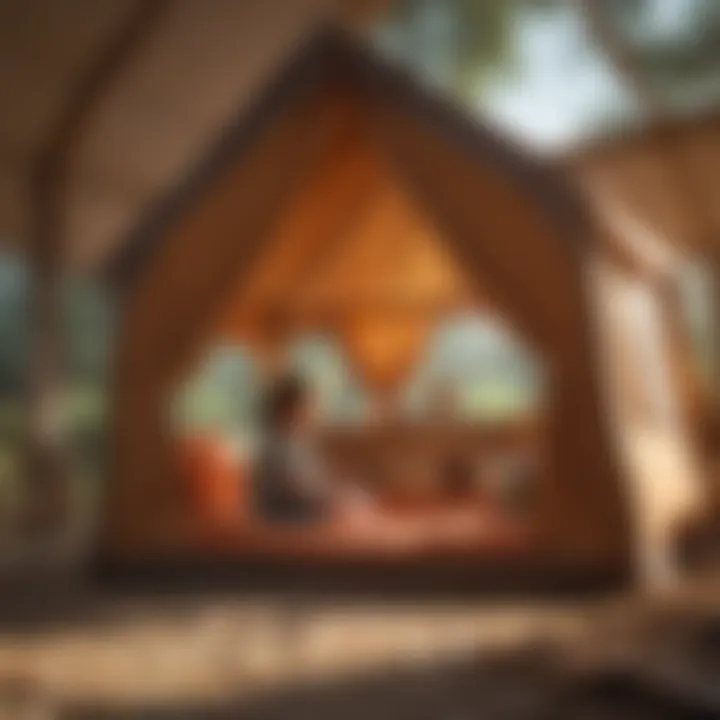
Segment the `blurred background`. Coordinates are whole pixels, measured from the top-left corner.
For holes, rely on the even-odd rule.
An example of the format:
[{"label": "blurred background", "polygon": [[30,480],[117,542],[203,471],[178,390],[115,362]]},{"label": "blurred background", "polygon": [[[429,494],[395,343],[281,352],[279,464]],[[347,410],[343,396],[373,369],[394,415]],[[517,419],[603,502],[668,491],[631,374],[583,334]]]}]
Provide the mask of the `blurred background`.
[{"label": "blurred background", "polygon": [[[271,700],[226,711],[261,717],[292,717],[298,700],[281,701],[279,687],[297,686],[304,665],[318,689],[347,655],[350,676],[376,674],[362,686],[343,685],[344,695],[306,694],[303,701],[332,717],[375,707],[395,717],[424,717],[419,701],[433,662],[443,662],[426,717],[523,717],[542,694],[561,687],[559,716],[575,717],[572,691],[566,697],[568,668],[618,666],[580,651],[605,636],[624,672],[665,654],[669,660],[643,685],[631,673],[618,681],[582,686],[582,698],[630,717],[720,717],[718,698],[703,683],[720,665],[713,562],[677,585],[672,600],[647,601],[634,593],[545,601],[455,600],[452,604],[328,605],[313,612],[285,591],[261,598],[171,595],[171,601],[119,599],[86,581],[105,523],[113,455],[108,453],[124,296],[107,271],[146,217],[197,166],[227,127],[248,111],[266,83],[312,32],[331,21],[370,45],[372,53],[537,160],[565,174],[598,213],[615,214],[605,180],[611,162],[625,163],[619,188],[635,203],[633,220],[681,251],[672,257],[679,329],[692,390],[694,456],[714,493],[720,480],[720,221],[717,210],[720,164],[720,3],[710,0],[220,0],[94,0],[5,0],[0,9],[0,366],[0,565],[8,590],[0,603],[10,639],[0,642],[0,678],[13,709],[68,698],[81,717],[108,717],[85,702],[124,712],[195,712],[199,718],[262,689]],[[548,390],[544,357],[499,315],[463,309],[442,314],[395,384],[392,421],[406,428],[523,428],[543,413]],[[213,438],[229,447],[252,446],[259,434],[259,401],[268,376],[250,342],[219,331],[169,399],[167,413],[176,438]],[[382,401],[338,335],[324,329],[302,328],[284,346],[284,363],[313,382],[323,424],[345,433],[378,423]],[[318,664],[293,658],[285,633],[306,632],[297,653],[318,653]],[[157,684],[139,678],[153,647],[159,647]],[[63,609],[53,608],[52,595],[73,578]],[[422,659],[422,674],[401,677],[406,661]],[[658,626],[683,628],[659,637]],[[520,686],[522,703],[507,703]],[[455,712],[452,697],[468,697]]]}]

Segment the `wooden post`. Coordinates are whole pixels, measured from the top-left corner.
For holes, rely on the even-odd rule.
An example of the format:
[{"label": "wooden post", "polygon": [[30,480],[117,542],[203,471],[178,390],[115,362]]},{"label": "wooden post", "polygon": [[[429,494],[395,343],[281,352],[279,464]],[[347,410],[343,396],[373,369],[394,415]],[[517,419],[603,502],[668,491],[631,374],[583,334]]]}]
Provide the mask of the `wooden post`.
[{"label": "wooden post", "polygon": [[703,419],[703,395],[695,360],[692,351],[692,339],[687,322],[684,318],[677,278],[672,278],[665,281],[658,289],[666,324],[674,373],[677,380],[680,393],[680,410],[684,422],[691,430],[692,439],[697,440]]},{"label": "wooden post", "polygon": [[36,177],[34,189],[34,225],[31,243],[30,282],[32,297],[30,312],[30,328],[31,336],[29,366],[28,429],[26,467],[27,483],[23,516],[23,529],[33,535],[56,532],[62,523],[66,513],[65,503],[67,480],[67,464],[64,457],[62,391],[61,377],[62,371],[62,274],[60,250],[64,244],[61,235],[64,225],[61,213],[62,179],[54,164],[48,163]]},{"label": "wooden post", "polygon": [[713,386],[716,403],[720,410],[720,243],[712,253],[710,259],[710,272],[712,292],[711,320],[713,327],[714,337],[712,338],[713,346],[712,348],[714,365]]},{"label": "wooden post", "polygon": [[[662,164],[657,168],[664,176],[664,183],[679,200],[697,224],[692,233],[699,246],[704,248],[710,267],[713,289],[712,314],[715,330],[711,350],[715,365],[712,380],[711,401],[703,414],[703,442],[709,452],[703,453],[709,472],[713,491],[720,495],[720,258],[715,221],[703,197],[701,184],[684,163],[677,148],[663,147],[665,143],[661,133],[658,137],[658,145]],[[633,50],[622,37],[607,10],[606,4],[598,0],[582,0],[582,5],[591,35],[640,102],[642,109],[648,121],[660,120],[668,116],[668,105],[665,98],[660,97],[639,67]]]},{"label": "wooden post", "polygon": [[713,393],[711,428],[711,442],[716,484],[720,495],[720,245],[716,245],[710,259],[710,265],[712,289],[712,295],[711,320],[713,324],[714,335],[712,339],[713,347],[711,348],[713,365],[712,387]]},{"label": "wooden post", "polygon": [[164,8],[165,0],[140,0],[128,21],[90,66],[71,93],[60,119],[39,157],[32,188],[34,226],[31,239],[30,263],[33,297],[30,323],[32,335],[28,395],[27,493],[25,499],[23,526],[34,534],[55,534],[65,522],[69,471],[64,443],[62,396],[62,282],[67,230],[64,213],[67,205],[68,176],[87,124],[99,101],[120,72],[126,60],[154,27]]}]

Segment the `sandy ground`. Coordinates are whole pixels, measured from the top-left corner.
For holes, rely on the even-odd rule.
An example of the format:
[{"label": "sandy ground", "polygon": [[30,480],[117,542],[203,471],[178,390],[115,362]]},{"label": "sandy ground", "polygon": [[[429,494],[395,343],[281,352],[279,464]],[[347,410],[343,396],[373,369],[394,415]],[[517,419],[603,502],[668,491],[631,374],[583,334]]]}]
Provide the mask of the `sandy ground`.
[{"label": "sandy ground", "polygon": [[[527,603],[491,601],[436,604],[333,604],[257,598],[247,602],[233,597],[96,598],[81,607],[68,604],[54,616],[5,619],[0,637],[0,717],[139,718],[235,717],[280,718],[438,718],[530,718],[543,717],[720,718],[720,585],[705,581],[654,597],[627,597],[592,601]],[[49,590],[48,605],[57,600]]]}]

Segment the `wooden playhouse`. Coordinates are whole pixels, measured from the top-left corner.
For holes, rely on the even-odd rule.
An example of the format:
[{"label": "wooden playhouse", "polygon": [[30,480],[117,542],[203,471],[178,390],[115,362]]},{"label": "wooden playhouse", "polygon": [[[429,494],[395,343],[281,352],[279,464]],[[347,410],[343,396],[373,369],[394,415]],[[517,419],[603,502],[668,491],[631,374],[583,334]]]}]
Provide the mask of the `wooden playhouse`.
[{"label": "wooden playhouse", "polygon": [[[394,578],[410,565],[419,570],[461,564],[463,577],[507,577],[541,583],[557,576],[611,580],[629,576],[640,547],[666,547],[665,539],[692,504],[694,477],[681,461],[668,483],[682,490],[650,521],[643,510],[648,484],[634,479],[651,475],[647,450],[625,440],[633,434],[632,412],[618,398],[627,359],[615,350],[633,344],[598,300],[620,282],[642,282],[642,276],[605,251],[608,232],[591,207],[558,171],[532,158],[336,32],[321,32],[302,50],[182,187],[168,197],[138,230],[117,268],[123,281],[114,396],[110,490],[103,548],[104,561],[122,568],[221,561],[235,567],[276,564],[336,571],[339,567],[389,568]],[[421,433],[389,428],[331,442],[348,455],[368,457],[381,445],[407,445],[413,453],[449,442],[479,455],[500,444],[538,448],[537,495],[529,521],[531,542],[504,545],[488,532],[461,547],[422,541],[390,552],[382,542],[353,544],[326,530],[314,538],[272,537],[257,529],[212,530],[198,520],[197,503],[183,479],[167,411],[173,394],[216,336],[242,339],[270,362],[287,337],[303,327],[321,327],[337,334],[356,368],[381,404],[387,402],[440,317],[460,308],[499,313],[544,361],[547,395],[541,423],[498,432],[430,430]],[[663,432],[675,442],[678,431],[674,425]],[[662,385],[672,394],[671,370]],[[673,457],[689,455],[684,445]]]}]

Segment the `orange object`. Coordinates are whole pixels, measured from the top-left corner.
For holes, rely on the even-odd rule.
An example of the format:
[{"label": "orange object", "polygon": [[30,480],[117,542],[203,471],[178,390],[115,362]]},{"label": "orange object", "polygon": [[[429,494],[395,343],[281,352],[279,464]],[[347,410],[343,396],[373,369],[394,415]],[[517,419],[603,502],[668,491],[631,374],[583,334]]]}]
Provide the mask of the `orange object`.
[{"label": "orange object", "polygon": [[185,440],[182,452],[182,461],[194,508],[202,521],[214,525],[224,525],[237,522],[244,513],[245,502],[243,496],[244,479],[242,469],[236,461],[232,453],[222,441],[215,438],[195,437]]}]

